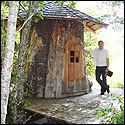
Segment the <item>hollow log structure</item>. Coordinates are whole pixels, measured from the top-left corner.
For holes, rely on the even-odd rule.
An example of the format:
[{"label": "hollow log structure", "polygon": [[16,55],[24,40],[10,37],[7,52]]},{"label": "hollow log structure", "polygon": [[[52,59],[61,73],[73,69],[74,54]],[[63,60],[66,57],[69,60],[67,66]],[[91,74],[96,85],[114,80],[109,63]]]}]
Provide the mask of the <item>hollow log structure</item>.
[{"label": "hollow log structure", "polygon": [[[37,9],[37,11],[42,11],[44,20],[37,16],[32,17],[32,24],[30,40],[26,64],[26,69],[25,76],[27,79],[27,86],[25,86],[26,96],[29,96],[39,98],[58,98],[79,95],[89,93],[92,85],[87,76],[87,73],[84,52],[83,54],[84,40],[84,32],[88,31],[93,32],[101,28],[106,28],[108,25],[95,19],[91,17],[86,14],[74,9],[72,9],[67,6],[56,5],[56,2],[51,2],[46,4],[43,8]],[[23,21],[19,18],[17,25],[17,31],[21,26]],[[21,16],[26,16],[22,12]]]},{"label": "hollow log structure", "polygon": [[[28,56],[27,59],[26,71],[26,75],[28,79],[28,88],[32,91],[31,94],[32,95],[36,97],[53,98],[55,98],[69,96],[86,93],[90,92],[91,88],[91,86],[88,81],[86,73],[84,57],[83,52],[83,25],[77,21],[53,19],[44,19],[46,20],[41,20],[33,26],[31,34],[31,37]],[[29,64],[29,60],[33,60],[32,61],[31,67]]]}]

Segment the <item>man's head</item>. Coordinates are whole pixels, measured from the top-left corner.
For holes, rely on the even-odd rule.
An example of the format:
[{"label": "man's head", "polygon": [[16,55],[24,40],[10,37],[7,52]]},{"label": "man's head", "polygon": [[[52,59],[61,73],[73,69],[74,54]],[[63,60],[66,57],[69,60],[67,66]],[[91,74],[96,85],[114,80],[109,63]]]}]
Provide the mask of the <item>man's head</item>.
[{"label": "man's head", "polygon": [[102,50],[104,46],[104,42],[100,40],[98,43],[99,49]]}]

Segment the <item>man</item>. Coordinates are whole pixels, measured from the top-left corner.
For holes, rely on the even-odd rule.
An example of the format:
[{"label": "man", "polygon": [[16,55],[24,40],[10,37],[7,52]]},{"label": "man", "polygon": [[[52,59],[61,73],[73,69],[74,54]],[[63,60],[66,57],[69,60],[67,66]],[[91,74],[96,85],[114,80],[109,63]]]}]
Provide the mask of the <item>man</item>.
[{"label": "man", "polygon": [[[94,63],[96,66],[96,78],[97,82],[101,85],[101,95],[104,95],[104,91],[105,93],[107,89],[108,94],[110,92],[109,89],[109,85],[107,85],[106,75],[106,71],[107,73],[109,69],[109,54],[107,50],[105,49],[104,48],[104,43],[103,41],[99,41],[98,44],[99,48],[98,48],[94,50],[88,51],[84,49],[84,52],[88,54],[93,54],[94,56]],[[102,79],[100,79],[100,78],[102,74]]]}]

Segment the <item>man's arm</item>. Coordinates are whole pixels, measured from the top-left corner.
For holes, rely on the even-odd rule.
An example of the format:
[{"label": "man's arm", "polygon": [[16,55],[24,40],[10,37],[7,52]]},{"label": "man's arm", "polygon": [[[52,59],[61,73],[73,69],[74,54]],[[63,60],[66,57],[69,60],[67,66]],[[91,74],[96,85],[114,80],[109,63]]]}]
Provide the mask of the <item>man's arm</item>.
[{"label": "man's arm", "polygon": [[109,69],[109,58],[107,58],[107,66]]},{"label": "man's arm", "polygon": [[109,58],[107,58],[106,62],[107,60],[107,65],[106,72],[108,72],[109,68]]},{"label": "man's arm", "polygon": [[90,54],[90,51],[88,51],[83,48],[83,51],[88,54]]}]

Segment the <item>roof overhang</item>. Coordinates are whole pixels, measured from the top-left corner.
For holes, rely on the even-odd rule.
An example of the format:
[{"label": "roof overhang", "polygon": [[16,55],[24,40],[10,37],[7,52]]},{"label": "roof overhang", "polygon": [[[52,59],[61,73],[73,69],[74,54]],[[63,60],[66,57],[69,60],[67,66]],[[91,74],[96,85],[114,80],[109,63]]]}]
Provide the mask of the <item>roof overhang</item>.
[{"label": "roof overhang", "polygon": [[84,32],[91,32],[95,33],[95,31],[96,31],[103,28],[107,28],[108,24],[102,24],[88,20],[87,19],[85,20],[76,20],[79,22],[83,24],[84,24]]},{"label": "roof overhang", "polygon": [[95,33],[95,31],[96,31],[103,28],[107,28],[108,24],[103,24],[99,23],[86,19],[85,20],[81,19],[76,19],[68,18],[64,18],[50,17],[44,17],[44,19],[54,19],[67,20],[75,20],[79,22],[84,25],[84,32],[91,32]]},{"label": "roof overhang", "polygon": [[[84,32],[91,32],[96,33],[94,32],[102,28],[107,28],[108,24],[102,24],[95,22],[92,21],[87,19],[83,20],[84,19],[79,19],[65,18],[50,17],[43,17],[43,19],[52,19],[67,20],[75,20],[79,22],[84,25]],[[19,19],[18,17],[16,27],[16,31],[18,31],[21,27],[23,25],[23,21],[20,17]],[[9,19],[5,18],[1,20],[1,23],[4,22],[4,27],[7,27],[7,20]],[[37,16],[38,17],[32,17],[38,19],[38,21],[42,19],[41,18]]]},{"label": "roof overhang", "polygon": [[[52,2],[47,3],[41,8],[42,7],[38,8],[34,8],[37,10],[34,12],[38,13],[36,12],[41,12],[42,14],[43,19],[51,19],[68,20],[74,20],[79,22],[84,25],[84,32],[94,32],[102,28],[107,28],[108,24],[102,22],[84,13],[79,11],[80,10],[72,9],[68,6],[66,4],[65,6],[57,5],[58,4],[54,1]],[[20,29],[20,28],[27,20],[24,22],[25,21],[21,18],[25,18],[27,14],[25,13],[27,12],[22,12],[18,14],[17,25],[17,26],[16,30]],[[34,20],[34,19],[39,21],[40,20],[42,19],[38,16],[33,16],[32,19],[33,22]],[[1,21],[4,20],[4,26],[7,27],[7,22],[8,18],[2,18]]]}]

